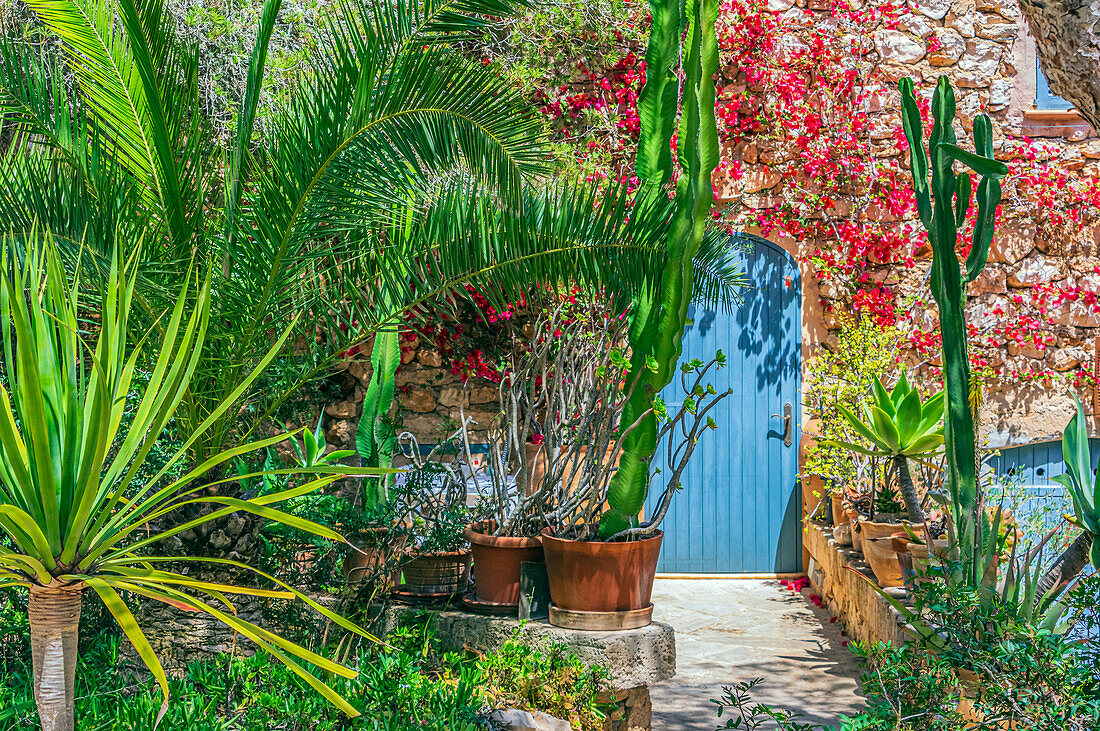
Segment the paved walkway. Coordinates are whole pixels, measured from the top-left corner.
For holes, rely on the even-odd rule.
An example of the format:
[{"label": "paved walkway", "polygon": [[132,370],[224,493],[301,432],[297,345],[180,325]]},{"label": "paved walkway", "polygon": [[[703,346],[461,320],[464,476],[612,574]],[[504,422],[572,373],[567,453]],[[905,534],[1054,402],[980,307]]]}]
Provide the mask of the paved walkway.
[{"label": "paved walkway", "polygon": [[802,721],[828,725],[835,724],[840,713],[856,713],[862,706],[856,679],[860,673],[858,662],[842,644],[841,626],[830,623],[828,611],[810,605],[808,590],[799,596],[785,589],[776,580],[725,579],[678,580],[658,579],[654,589],[654,619],[671,624],[676,629],[677,677],[651,687],[654,731],[715,731],[719,724],[713,699],[722,696],[722,687],[762,676],[766,681],[752,694],[755,700],[806,714]]}]

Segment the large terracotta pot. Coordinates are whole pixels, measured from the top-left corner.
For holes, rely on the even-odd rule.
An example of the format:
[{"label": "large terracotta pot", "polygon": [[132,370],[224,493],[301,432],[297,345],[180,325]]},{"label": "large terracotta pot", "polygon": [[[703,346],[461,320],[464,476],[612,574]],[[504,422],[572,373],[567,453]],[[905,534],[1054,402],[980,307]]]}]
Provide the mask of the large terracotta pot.
[{"label": "large terracotta pot", "polygon": [[567,540],[555,537],[550,529],[545,529],[542,536],[552,603],[565,610],[596,612],[618,612],[642,609],[650,605],[652,590],[663,533],[659,530],[654,537],[632,542],[591,542]]},{"label": "large terracotta pot", "polygon": [[905,531],[904,525],[908,524],[915,532],[919,529],[906,521],[902,521],[884,520],[880,518],[878,521],[864,520],[860,522],[863,539],[875,539],[888,537],[900,533],[904,535]]},{"label": "large terracotta pot", "polygon": [[404,581],[403,589],[410,594],[426,595],[458,594],[465,591],[469,584],[471,557],[470,550],[456,552],[420,555],[402,566]]},{"label": "large terracotta pot", "polygon": [[860,528],[862,524],[862,517],[860,513],[854,509],[849,507],[845,512],[850,524],[852,540],[852,546],[855,551],[862,552],[862,534]]},{"label": "large terracotta pot", "polygon": [[473,524],[466,529],[465,536],[471,547],[474,569],[474,581],[477,599],[482,602],[499,604],[518,605],[520,592],[520,571],[522,562],[535,562],[544,560],[541,537],[506,537],[489,535],[496,528],[492,520]]}]

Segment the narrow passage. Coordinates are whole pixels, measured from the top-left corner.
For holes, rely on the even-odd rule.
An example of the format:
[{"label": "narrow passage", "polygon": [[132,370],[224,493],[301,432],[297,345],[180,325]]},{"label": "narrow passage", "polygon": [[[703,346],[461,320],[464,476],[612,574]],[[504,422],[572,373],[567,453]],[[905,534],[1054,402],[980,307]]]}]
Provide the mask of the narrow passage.
[{"label": "narrow passage", "polygon": [[773,580],[733,579],[658,579],[654,589],[655,620],[671,624],[676,630],[677,677],[651,687],[654,731],[714,731],[719,725],[716,706],[709,699],[721,697],[724,686],[762,676],[766,681],[753,693],[754,700],[806,714],[800,721],[834,725],[841,713],[853,714],[864,706],[858,692],[859,663],[846,646],[840,623],[831,623],[829,612],[810,603],[808,589],[797,595]]}]

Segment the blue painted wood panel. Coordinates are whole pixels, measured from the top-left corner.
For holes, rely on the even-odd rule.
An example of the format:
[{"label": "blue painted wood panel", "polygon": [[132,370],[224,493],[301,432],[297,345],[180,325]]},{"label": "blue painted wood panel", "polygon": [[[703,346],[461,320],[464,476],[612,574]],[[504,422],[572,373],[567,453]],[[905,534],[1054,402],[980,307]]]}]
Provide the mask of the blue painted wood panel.
[{"label": "blue painted wood panel", "polygon": [[[801,569],[800,495],[797,489],[797,457],[800,433],[801,323],[800,280],[797,265],[788,254],[764,239],[738,235],[738,242],[746,245],[733,254],[742,261],[752,288],[744,290],[744,305],[730,314],[694,308],[684,337],[683,359],[709,360],[719,348],[726,354],[728,365],[715,373],[712,382],[719,392],[731,387],[734,392],[711,411],[719,428],[705,431],[681,480],[683,491],[674,497],[662,527],[666,531],[658,571],[669,573],[754,573],[793,572]],[[684,392],[678,379],[663,393],[671,411],[682,403]],[[792,408],[792,446],[784,444],[784,421],[772,414],[781,414],[786,403]],[[650,512],[665,483],[658,474],[650,491]]]},{"label": "blue painted wood panel", "polygon": [[1054,94],[1050,89],[1047,81],[1041,67],[1038,57],[1036,59],[1036,94],[1035,105],[1038,111],[1065,111],[1073,108],[1072,103]]},{"label": "blue painted wood panel", "polygon": [[[1065,472],[1061,440],[1035,443],[1001,449],[988,460],[986,468],[991,470],[1002,485],[994,488],[989,497],[990,505],[1001,502],[1011,509],[1026,530],[1025,542],[1039,540],[1049,530],[1061,523],[1063,514],[1072,512],[1072,504],[1066,495],[1065,489],[1051,478]],[[1100,439],[1090,439],[1094,474],[1100,457]]]}]

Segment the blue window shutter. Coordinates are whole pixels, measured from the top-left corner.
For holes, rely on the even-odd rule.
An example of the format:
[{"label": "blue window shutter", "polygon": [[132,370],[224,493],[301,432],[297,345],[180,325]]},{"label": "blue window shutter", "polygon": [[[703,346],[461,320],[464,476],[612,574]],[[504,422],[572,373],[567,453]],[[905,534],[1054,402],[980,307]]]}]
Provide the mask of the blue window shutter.
[{"label": "blue window shutter", "polygon": [[1044,111],[1064,111],[1072,109],[1073,105],[1069,102],[1053,94],[1050,89],[1039,62],[1038,56],[1036,56],[1036,96],[1035,103],[1037,110]]}]

